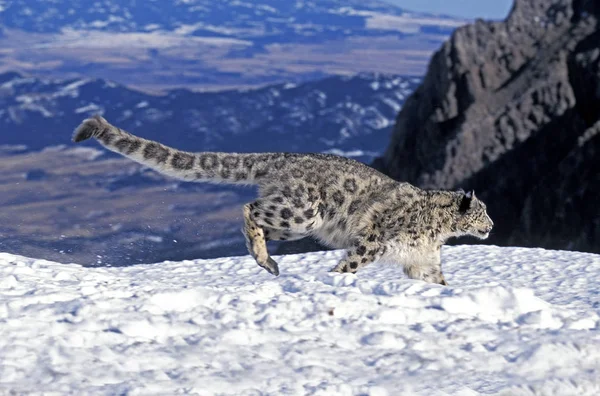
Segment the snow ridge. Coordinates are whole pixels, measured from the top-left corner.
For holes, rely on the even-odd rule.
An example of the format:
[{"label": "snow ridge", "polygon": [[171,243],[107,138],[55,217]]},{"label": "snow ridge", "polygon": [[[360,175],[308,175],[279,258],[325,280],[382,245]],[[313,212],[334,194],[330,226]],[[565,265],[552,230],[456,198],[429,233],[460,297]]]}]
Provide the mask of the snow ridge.
[{"label": "snow ridge", "polygon": [[405,279],[398,268],[374,264],[357,275],[327,273],[342,253],[338,251],[278,257],[285,270],[280,278],[269,277],[249,257],[227,258],[117,267],[86,268],[0,253],[0,388],[19,393],[37,391],[84,394],[168,394],[279,395],[283,394],[350,395],[468,395],[489,394],[512,395],[594,395],[600,393],[600,329],[598,283],[600,276],[600,256],[594,254],[486,246],[444,247],[443,258],[450,288]]}]

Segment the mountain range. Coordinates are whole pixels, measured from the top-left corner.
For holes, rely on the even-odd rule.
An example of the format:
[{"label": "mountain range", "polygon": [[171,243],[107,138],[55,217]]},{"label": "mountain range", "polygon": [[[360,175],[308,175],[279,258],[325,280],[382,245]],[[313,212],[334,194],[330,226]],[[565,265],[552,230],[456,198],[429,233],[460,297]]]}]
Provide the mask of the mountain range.
[{"label": "mountain range", "polygon": [[235,152],[268,151],[323,152],[340,153],[368,162],[381,153],[389,138],[395,117],[405,99],[421,83],[419,78],[411,77],[365,74],[348,77],[335,76],[299,85],[288,83],[256,89],[201,93],[182,89],[172,90],[162,95],[152,95],[101,79],[43,80],[13,72],[0,74],[0,122],[3,127],[2,144],[25,145],[28,150],[37,150],[49,146],[69,143],[70,132],[82,119],[94,114],[101,114],[117,125],[141,136],[189,151],[231,151]]},{"label": "mountain range", "polygon": [[151,90],[160,90],[176,86],[206,90],[263,85],[279,82],[298,82],[320,78],[329,75],[349,75],[361,72],[371,72],[422,76],[429,56],[456,27],[466,23],[462,19],[409,12],[381,1],[303,0],[262,0],[257,2],[197,0],[175,1],[100,0],[90,3],[65,0],[2,0],[0,8],[0,71],[21,70],[40,77],[71,78],[91,75]]}]

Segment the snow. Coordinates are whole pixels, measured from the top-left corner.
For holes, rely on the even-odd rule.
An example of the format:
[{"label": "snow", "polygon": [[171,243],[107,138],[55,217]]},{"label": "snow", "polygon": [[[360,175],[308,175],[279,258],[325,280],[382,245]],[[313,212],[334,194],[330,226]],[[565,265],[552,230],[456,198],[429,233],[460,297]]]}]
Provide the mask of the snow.
[{"label": "snow", "polygon": [[370,29],[388,30],[399,31],[405,33],[418,33],[423,26],[431,26],[451,28],[457,28],[467,23],[467,21],[461,20],[434,18],[421,18],[415,17],[409,14],[398,16],[384,14],[372,12],[365,13],[368,18],[365,26]]},{"label": "snow", "polygon": [[[34,102],[34,98],[26,95],[21,95],[16,97],[16,101],[21,103],[20,109],[27,110],[31,112],[35,112],[40,113],[44,117],[49,118],[55,115],[43,106]],[[11,118],[14,122],[15,117],[11,114]]]},{"label": "snow", "polygon": [[183,36],[177,33],[173,33],[156,31],[131,33],[75,30],[70,28],[64,28],[54,41],[36,44],[34,48],[121,48],[125,47],[130,48],[157,48],[159,49],[170,48],[177,46],[191,46],[204,45],[216,47],[223,46],[247,46],[252,44],[249,41],[231,38],[217,37],[193,37]]},{"label": "snow", "polygon": [[82,146],[75,147],[66,145],[56,145],[54,146],[48,146],[39,151],[43,153],[48,152],[60,153],[60,152],[67,156],[77,156],[86,160],[93,161],[107,153],[103,150],[95,148]]},{"label": "snow", "polygon": [[397,31],[409,34],[420,32],[421,28],[426,26],[433,27],[456,28],[465,24],[469,21],[462,19],[444,18],[417,14],[405,13],[401,15],[391,15],[373,11],[363,10],[356,10],[350,7],[342,7],[331,12],[346,15],[361,16],[366,18],[366,28],[368,29]]},{"label": "snow", "polygon": [[340,156],[352,158],[361,157],[371,157],[373,158],[381,154],[381,153],[370,151],[365,151],[360,149],[348,150],[344,151],[336,148],[326,150],[322,152],[325,154],[332,154]]},{"label": "snow", "polygon": [[0,144],[0,153],[18,153],[26,151],[29,148],[25,145],[21,144]]},{"label": "snow", "polygon": [[0,253],[0,388],[9,393],[92,394],[354,395],[579,395],[600,394],[600,255],[582,253],[487,246],[455,246],[443,248],[444,268],[449,288],[406,279],[399,268],[374,264],[355,275],[327,273],[342,253],[337,251],[277,257],[282,273],[277,279],[260,269],[249,256],[116,267],[86,267],[49,262]]},{"label": "snow", "polygon": [[81,79],[73,82],[61,88],[61,91],[74,91],[78,90],[78,89],[91,81],[91,79]]},{"label": "snow", "polygon": [[14,78],[9,81],[0,84],[0,87],[6,89],[13,89],[15,86],[28,84],[36,82],[35,81],[35,79],[31,77],[24,77],[22,78]]},{"label": "snow", "polygon": [[98,105],[94,103],[90,103],[90,104],[75,109],[74,112],[78,114],[83,113],[97,114],[101,111],[103,112],[104,109]]},{"label": "snow", "polygon": [[[393,111],[397,113],[398,112],[400,111],[402,107],[401,103],[399,103],[391,99],[387,98],[383,98],[382,101],[384,103],[394,110]],[[405,97],[401,97],[400,100],[403,100],[404,98]]]}]

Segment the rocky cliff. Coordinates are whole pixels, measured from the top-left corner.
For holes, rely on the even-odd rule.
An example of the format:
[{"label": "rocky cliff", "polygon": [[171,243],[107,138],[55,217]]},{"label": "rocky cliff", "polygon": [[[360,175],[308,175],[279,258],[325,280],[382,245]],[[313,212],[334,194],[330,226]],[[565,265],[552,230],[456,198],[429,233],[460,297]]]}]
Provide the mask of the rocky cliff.
[{"label": "rocky cliff", "polygon": [[391,141],[384,156],[376,162],[376,166],[396,179],[410,182],[423,188],[472,189],[488,204],[490,214],[497,224],[495,232],[486,243],[518,245],[600,252],[600,210],[596,202],[600,194],[600,4],[593,0],[517,0],[505,22],[487,22],[479,20],[456,30],[452,36],[433,56],[423,83],[405,103],[397,118]]}]

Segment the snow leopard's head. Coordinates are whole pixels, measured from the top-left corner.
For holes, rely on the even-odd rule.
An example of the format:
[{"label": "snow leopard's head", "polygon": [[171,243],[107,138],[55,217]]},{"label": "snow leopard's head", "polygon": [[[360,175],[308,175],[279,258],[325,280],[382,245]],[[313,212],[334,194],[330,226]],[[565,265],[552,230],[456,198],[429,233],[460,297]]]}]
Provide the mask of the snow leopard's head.
[{"label": "snow leopard's head", "polygon": [[471,235],[481,239],[485,239],[489,236],[494,224],[490,217],[486,211],[486,205],[476,197],[474,191],[464,193],[459,199],[459,214],[456,226],[458,232],[464,235]]}]

